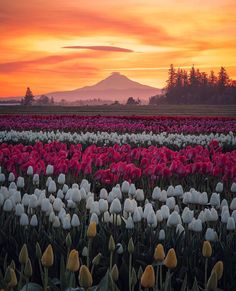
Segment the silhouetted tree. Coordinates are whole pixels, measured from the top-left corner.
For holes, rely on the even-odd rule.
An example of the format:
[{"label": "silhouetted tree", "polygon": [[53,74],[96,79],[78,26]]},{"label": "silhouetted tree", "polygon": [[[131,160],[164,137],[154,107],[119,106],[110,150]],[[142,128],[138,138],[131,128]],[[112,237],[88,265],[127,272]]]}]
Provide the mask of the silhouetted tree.
[{"label": "silhouetted tree", "polygon": [[224,67],[221,67],[221,68],[218,75],[218,83],[217,83],[219,90],[221,93],[224,92],[224,91],[229,84],[229,77]]},{"label": "silhouetted tree", "polygon": [[34,98],[34,96],[32,92],[28,86],[26,92],[24,99],[23,97],[21,104],[24,105],[28,106],[33,104]]},{"label": "silhouetted tree", "polygon": [[45,95],[42,95],[34,102],[38,105],[52,105],[54,104],[54,100],[53,97],[49,98],[49,97]]},{"label": "silhouetted tree", "polygon": [[137,105],[141,103],[140,99],[134,99],[133,97],[129,97],[127,100],[126,105]]}]

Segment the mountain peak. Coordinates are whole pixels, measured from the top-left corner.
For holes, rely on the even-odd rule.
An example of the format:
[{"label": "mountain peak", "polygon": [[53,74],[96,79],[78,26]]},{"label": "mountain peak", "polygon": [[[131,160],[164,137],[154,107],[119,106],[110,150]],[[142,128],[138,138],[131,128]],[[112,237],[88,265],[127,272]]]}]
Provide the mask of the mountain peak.
[{"label": "mountain peak", "polygon": [[81,88],[70,91],[58,92],[53,92],[46,95],[53,97],[59,98],[64,98],[68,99],[69,98],[74,99],[96,98],[114,100],[124,100],[131,96],[139,98],[147,98],[154,95],[158,94],[160,91],[160,89],[141,84],[128,78],[127,76],[123,75],[119,72],[112,72],[109,76],[94,85]]}]

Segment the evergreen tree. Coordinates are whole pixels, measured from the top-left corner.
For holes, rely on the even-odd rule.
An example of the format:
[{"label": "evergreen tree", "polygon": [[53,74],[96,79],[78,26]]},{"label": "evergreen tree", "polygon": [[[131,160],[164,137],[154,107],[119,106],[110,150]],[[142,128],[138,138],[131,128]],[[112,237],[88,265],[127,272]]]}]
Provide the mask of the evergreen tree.
[{"label": "evergreen tree", "polygon": [[218,74],[218,87],[220,92],[222,93],[229,84],[229,77],[227,73],[225,68],[223,67],[222,66]]},{"label": "evergreen tree", "polygon": [[32,105],[32,104],[34,100],[34,96],[32,92],[28,86],[26,92],[24,99],[23,97],[22,105],[24,105],[28,106]]}]

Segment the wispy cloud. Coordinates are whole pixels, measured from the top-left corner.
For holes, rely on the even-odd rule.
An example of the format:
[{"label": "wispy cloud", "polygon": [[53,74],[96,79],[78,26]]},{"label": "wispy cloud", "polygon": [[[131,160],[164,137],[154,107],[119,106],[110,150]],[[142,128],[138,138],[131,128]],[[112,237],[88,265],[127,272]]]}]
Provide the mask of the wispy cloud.
[{"label": "wispy cloud", "polygon": [[100,51],[117,52],[134,52],[133,50],[119,47],[111,46],[65,46],[61,48],[72,49],[83,49],[96,50]]}]

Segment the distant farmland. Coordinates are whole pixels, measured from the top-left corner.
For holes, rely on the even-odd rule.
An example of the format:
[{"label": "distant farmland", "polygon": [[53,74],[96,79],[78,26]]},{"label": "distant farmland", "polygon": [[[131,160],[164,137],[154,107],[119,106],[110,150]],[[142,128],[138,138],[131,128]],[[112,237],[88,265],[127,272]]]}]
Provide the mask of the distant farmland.
[{"label": "distant farmland", "polygon": [[208,116],[236,116],[236,105],[167,105],[151,106],[147,105],[139,106],[121,106],[76,106],[72,107],[54,106],[0,106],[0,114],[67,114],[90,115],[101,115],[105,116],[114,115],[141,115],[145,116],[152,115],[185,115]]}]

